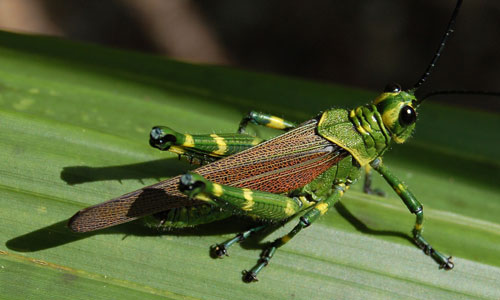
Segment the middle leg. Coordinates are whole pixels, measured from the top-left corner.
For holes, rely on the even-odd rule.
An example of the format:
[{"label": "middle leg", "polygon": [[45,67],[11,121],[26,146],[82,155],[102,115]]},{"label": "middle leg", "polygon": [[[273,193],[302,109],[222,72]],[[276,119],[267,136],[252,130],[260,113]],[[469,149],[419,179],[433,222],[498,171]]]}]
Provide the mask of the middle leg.
[{"label": "middle leg", "polygon": [[371,194],[381,196],[386,196],[385,192],[380,189],[372,187],[372,179],[373,175],[372,168],[368,163],[364,168],[365,175],[365,179],[363,187],[363,191],[367,194]]},{"label": "middle leg", "polygon": [[245,115],[241,121],[237,133],[244,133],[248,124],[251,123],[264,126],[275,129],[282,130],[289,130],[295,128],[296,124],[293,122],[285,120],[281,118],[275,116],[254,111],[251,111]]},{"label": "middle leg", "polygon": [[309,209],[304,215],[300,217],[299,222],[289,233],[273,241],[268,248],[265,249],[262,253],[258,263],[250,270],[243,273],[243,281],[248,283],[258,281],[257,275],[264,267],[268,265],[278,248],[282,246],[292,239],[293,237],[303,229],[309,226],[322,215],[324,215],[333,204],[343,196],[345,190],[350,187],[343,184],[339,184],[334,186],[332,193],[328,198],[323,201],[319,202]]}]

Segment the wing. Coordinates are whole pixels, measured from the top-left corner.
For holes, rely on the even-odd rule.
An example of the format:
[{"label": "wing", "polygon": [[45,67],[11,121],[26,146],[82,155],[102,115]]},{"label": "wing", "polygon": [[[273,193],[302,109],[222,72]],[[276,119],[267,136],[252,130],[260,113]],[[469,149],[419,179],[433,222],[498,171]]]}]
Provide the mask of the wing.
[{"label": "wing", "polygon": [[276,193],[282,193],[302,187],[332,166],[348,154],[345,150],[316,134],[317,120],[312,120],[291,131],[237,154],[195,170],[195,171],[210,180],[222,184],[248,188]]},{"label": "wing", "polygon": [[[216,183],[277,193],[287,192],[304,186],[346,156],[349,152],[316,134],[317,120],[310,120],[297,128],[239,153],[198,168],[195,172]],[[75,232],[86,232],[108,227],[134,220],[141,217],[178,207],[197,205],[203,203],[196,200],[190,200],[183,194],[178,191],[178,186],[180,175],[113,199],[81,210],[70,219],[68,226]]]}]

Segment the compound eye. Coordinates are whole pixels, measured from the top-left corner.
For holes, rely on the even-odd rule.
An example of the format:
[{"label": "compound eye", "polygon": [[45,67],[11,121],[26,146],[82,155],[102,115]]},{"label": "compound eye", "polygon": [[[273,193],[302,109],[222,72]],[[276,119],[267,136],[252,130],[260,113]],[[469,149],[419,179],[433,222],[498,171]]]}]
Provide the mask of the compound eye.
[{"label": "compound eye", "polygon": [[394,93],[398,93],[401,92],[401,86],[399,84],[395,83],[390,83],[385,87],[384,92]]},{"label": "compound eye", "polygon": [[412,124],[416,122],[416,113],[414,109],[411,106],[407,105],[401,109],[399,116],[399,121],[401,125],[407,126]]}]

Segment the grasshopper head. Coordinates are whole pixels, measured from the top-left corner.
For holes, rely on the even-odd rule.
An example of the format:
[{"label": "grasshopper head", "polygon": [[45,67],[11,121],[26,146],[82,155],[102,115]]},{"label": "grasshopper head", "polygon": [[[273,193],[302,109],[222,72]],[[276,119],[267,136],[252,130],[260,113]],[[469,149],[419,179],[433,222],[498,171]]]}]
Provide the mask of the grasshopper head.
[{"label": "grasshopper head", "polygon": [[410,137],[415,127],[417,116],[416,110],[418,103],[414,95],[412,90],[406,91],[402,91],[400,86],[397,84],[388,84],[383,93],[378,96],[373,102],[381,116],[385,126],[391,134],[392,138],[398,143],[403,143]]}]

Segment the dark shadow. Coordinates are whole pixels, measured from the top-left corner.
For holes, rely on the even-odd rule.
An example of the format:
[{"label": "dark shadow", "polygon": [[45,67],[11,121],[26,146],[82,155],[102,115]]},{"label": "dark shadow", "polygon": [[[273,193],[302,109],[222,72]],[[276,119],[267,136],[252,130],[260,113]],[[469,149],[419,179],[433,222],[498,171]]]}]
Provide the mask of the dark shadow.
[{"label": "dark shadow", "polygon": [[143,180],[144,179],[158,179],[164,177],[169,177],[181,174],[196,167],[195,165],[190,165],[184,161],[180,161],[174,158],[167,158],[133,164],[115,166],[101,167],[77,166],[72,166],[64,167],[60,174],[61,179],[65,181],[68,185],[80,184],[88,182],[111,180],[117,180],[119,181],[129,179]]},{"label": "dark shadow", "polygon": [[161,188],[144,188],[120,197],[123,201],[112,203],[118,205],[113,207],[128,205],[124,202],[129,202],[130,206],[127,211],[126,217],[135,218],[150,215],[176,207],[184,207],[194,203],[186,197],[169,194],[168,190]]},{"label": "dark shadow", "polygon": [[6,242],[7,248],[20,252],[33,252],[47,249],[59,246],[89,237],[95,234],[95,233],[76,234],[71,232],[67,227],[67,220],[65,220],[14,238]]},{"label": "dark shadow", "polygon": [[[158,236],[162,235],[183,236],[218,236],[226,234],[236,234],[260,225],[249,218],[235,216],[227,219],[188,228],[168,229],[156,228],[153,226],[146,226],[142,220],[138,220],[124,224],[92,232],[84,233],[75,233],[68,229],[67,224],[68,220],[61,221],[40,229],[25,234],[14,238],[6,242],[7,248],[20,252],[34,252],[60,246],[90,237],[99,234],[124,234],[124,238],[129,235],[138,236]],[[413,244],[412,238],[408,235],[398,231],[378,230],[373,230],[368,227],[359,219],[349,212],[347,208],[339,201],[334,205],[337,212],[359,231],[366,234],[392,236],[402,238]],[[279,228],[288,222],[282,223],[272,224],[264,230],[253,235],[249,238],[241,243],[240,246],[245,249],[264,249],[269,243],[269,241],[261,242],[265,238]],[[225,240],[216,240],[213,244],[225,242]],[[208,249],[212,245],[206,245]]]},{"label": "dark shadow", "polygon": [[[248,218],[235,216],[229,218],[222,220],[206,224],[195,226],[195,227],[160,230],[160,234],[172,235],[177,236],[202,236],[219,235],[230,234],[232,233],[237,234],[241,232],[260,225]],[[156,231],[156,229],[152,229]]]},{"label": "dark shadow", "polygon": [[126,235],[149,236],[158,235],[158,232],[144,226],[140,226],[141,221],[135,221],[125,224],[97,231],[84,233],[76,233],[71,231],[67,226],[68,220],[64,220],[48,226],[25,234],[14,238],[6,242],[6,246],[10,249],[20,252],[34,252],[60,246],[99,234],[111,234],[122,233]]},{"label": "dark shadow", "polygon": [[375,235],[392,236],[398,237],[407,240],[414,245],[413,239],[407,234],[398,231],[384,230],[377,230],[371,229],[367,226],[359,219],[352,214],[339,200],[334,206],[337,212],[345,219],[358,231],[367,234]]},{"label": "dark shadow", "polygon": [[[233,233],[236,234],[258,225],[245,218],[232,217],[227,219],[193,227],[188,228],[170,229],[163,229],[146,226],[142,220],[138,220],[124,224],[92,232],[84,233],[76,233],[71,231],[67,226],[68,220],[64,220],[45,227],[14,238],[6,242],[7,248],[20,252],[34,252],[48,249],[60,246],[87,238],[99,234],[124,234],[124,238],[131,235],[136,236],[157,236],[162,235],[185,236],[214,236]],[[224,242],[222,240],[214,242]]]}]

